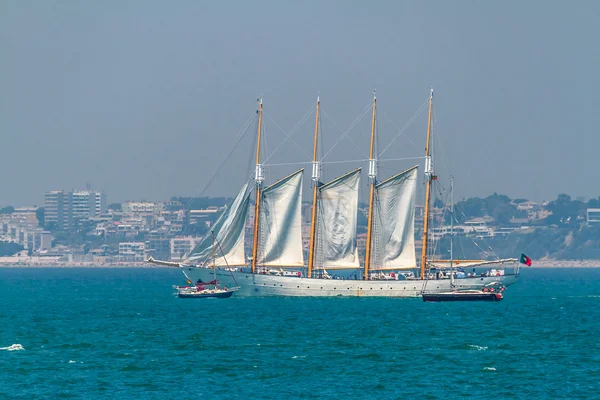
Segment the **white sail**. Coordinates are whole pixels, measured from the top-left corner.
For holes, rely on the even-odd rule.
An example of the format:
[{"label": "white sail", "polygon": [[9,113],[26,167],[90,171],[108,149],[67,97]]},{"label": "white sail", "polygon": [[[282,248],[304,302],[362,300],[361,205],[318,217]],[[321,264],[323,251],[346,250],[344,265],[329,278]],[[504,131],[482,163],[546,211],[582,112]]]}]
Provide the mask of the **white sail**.
[{"label": "white sail", "polygon": [[374,232],[372,245],[374,258],[372,261],[373,269],[412,269],[416,267],[414,236],[414,218],[417,172],[417,167],[415,166],[376,185],[374,209]]},{"label": "white sail", "polygon": [[320,187],[318,206],[316,268],[321,269],[332,269],[359,268],[360,264],[356,242],[356,236],[358,205],[358,191],[361,170],[359,168]]},{"label": "white sail", "polygon": [[[240,265],[245,265],[244,241],[245,235],[245,225],[249,200],[249,196],[246,192],[248,184],[244,184],[242,188],[230,206],[221,215],[211,229],[214,234],[214,246],[215,266]],[[186,258],[186,262],[198,262],[205,263],[209,260],[212,266],[213,240],[210,230],[189,254]]]},{"label": "white sail", "polygon": [[264,266],[283,266],[302,267],[304,264],[302,243],[301,216],[303,169],[279,181],[263,190],[261,194],[259,250],[257,256],[257,264]]}]

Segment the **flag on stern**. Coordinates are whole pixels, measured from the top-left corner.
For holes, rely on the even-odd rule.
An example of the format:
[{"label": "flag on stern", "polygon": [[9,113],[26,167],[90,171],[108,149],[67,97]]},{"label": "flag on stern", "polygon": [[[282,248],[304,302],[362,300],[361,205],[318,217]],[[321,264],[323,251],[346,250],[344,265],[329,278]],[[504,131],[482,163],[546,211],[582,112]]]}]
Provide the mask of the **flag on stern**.
[{"label": "flag on stern", "polygon": [[532,261],[528,256],[523,253],[522,252],[520,259],[520,263],[522,263],[526,265],[526,266],[530,266],[532,265]]}]

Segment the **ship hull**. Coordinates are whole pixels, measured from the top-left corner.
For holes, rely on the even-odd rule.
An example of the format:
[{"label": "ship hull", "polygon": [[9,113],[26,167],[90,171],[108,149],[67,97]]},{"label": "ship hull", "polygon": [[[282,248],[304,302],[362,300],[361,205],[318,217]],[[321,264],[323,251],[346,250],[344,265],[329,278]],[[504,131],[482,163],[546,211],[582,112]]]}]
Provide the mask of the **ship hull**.
[{"label": "ship hull", "polygon": [[[497,282],[505,286],[515,283],[518,278],[519,274],[509,274],[501,276],[465,278],[455,280],[452,288],[450,279],[427,280],[368,280],[316,279],[288,276],[280,276],[248,273],[239,271],[230,271],[223,269],[218,269],[216,275],[221,284],[241,287],[235,295],[244,297],[253,296],[326,297],[386,297],[409,298],[421,297],[424,290],[431,291],[442,291],[468,289],[479,289],[486,285]],[[207,281],[214,279],[213,269],[198,267],[185,267],[183,269],[186,275],[194,282],[198,280]]]}]

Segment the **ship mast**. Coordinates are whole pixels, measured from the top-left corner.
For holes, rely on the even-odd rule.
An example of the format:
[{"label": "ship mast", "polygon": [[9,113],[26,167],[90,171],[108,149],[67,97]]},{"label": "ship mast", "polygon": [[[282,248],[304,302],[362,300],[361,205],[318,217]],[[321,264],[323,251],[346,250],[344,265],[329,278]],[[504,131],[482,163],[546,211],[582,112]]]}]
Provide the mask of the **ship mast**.
[{"label": "ship mast", "polygon": [[264,175],[263,166],[260,162],[261,126],[262,128],[263,106],[262,97],[259,101],[257,136],[256,161],[255,174],[256,195],[255,206],[253,238],[252,259],[252,273],[256,273],[256,267],[258,244],[259,220],[259,213],[262,183],[264,180]]},{"label": "ship mast", "polygon": [[312,211],[310,235],[309,254],[307,276],[312,278],[312,273],[314,262],[314,250],[315,244],[316,222],[317,197],[320,175],[320,166],[317,160],[318,136],[319,130],[320,99],[318,95],[316,106],[316,113],[314,137],[313,163],[312,178],[313,192]]},{"label": "ship mast", "polygon": [[425,153],[426,153],[425,162],[426,191],[425,195],[424,218],[422,245],[420,278],[424,280],[425,272],[427,251],[428,239],[428,229],[430,206],[431,185],[435,177],[433,173],[433,166],[430,152],[431,132],[432,111],[433,99],[433,87],[430,93],[429,106],[427,135]]},{"label": "ship mast", "polygon": [[376,96],[374,91],[372,111],[372,124],[370,144],[369,169],[370,192],[369,197],[368,222],[365,259],[364,276],[364,280],[369,280],[369,273],[371,253],[372,219],[373,221],[373,209],[374,193],[376,181],[377,167],[377,160],[374,156],[375,132],[376,106]]},{"label": "ship mast", "polygon": [[216,261],[214,253],[215,253],[215,248],[214,250],[215,243],[214,230],[211,230],[212,245],[211,248],[211,255],[213,262],[213,271],[214,279],[216,282]]}]

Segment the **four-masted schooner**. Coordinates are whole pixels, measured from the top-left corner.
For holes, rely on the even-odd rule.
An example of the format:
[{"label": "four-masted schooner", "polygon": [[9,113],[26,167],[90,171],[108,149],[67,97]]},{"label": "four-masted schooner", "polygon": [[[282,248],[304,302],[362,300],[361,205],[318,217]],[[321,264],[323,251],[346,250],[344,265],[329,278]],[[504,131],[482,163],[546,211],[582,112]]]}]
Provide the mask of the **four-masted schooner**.
[{"label": "four-masted schooner", "polygon": [[[430,93],[425,161],[426,184],[423,234],[420,269],[416,275],[408,271],[417,271],[414,231],[417,165],[379,182],[377,172],[378,160],[375,148],[377,97],[373,95],[368,178],[369,182],[369,196],[368,221],[364,265],[360,265],[357,236],[358,194],[361,172],[360,167],[326,183],[321,182],[321,166],[317,156],[319,135],[320,102],[317,98],[312,167],[312,196],[311,219],[308,259],[305,264],[302,237],[301,205],[304,169],[299,170],[263,189],[264,167],[261,160],[261,136],[263,112],[263,101],[259,100],[254,184],[255,202],[251,255],[247,260],[244,249],[246,220],[252,191],[247,182],[212,227],[213,241],[209,232],[186,257],[183,263],[159,261],[149,258],[149,262],[184,268],[186,276],[193,280],[210,280],[215,272],[222,285],[238,284],[240,296],[350,296],[417,297],[424,291],[451,289],[451,280],[427,272],[433,261],[427,259],[431,185],[435,178],[430,150],[433,89]],[[515,282],[519,276],[518,263],[513,272],[497,276],[480,276],[454,280],[454,289],[475,289],[493,282],[501,282],[505,287]],[[514,263],[516,259],[495,260],[493,264]],[[206,262],[214,250],[218,254],[211,263]],[[470,262],[469,268],[490,262]],[[220,244],[217,249],[213,249],[214,243]]]}]

